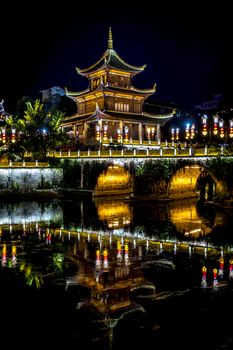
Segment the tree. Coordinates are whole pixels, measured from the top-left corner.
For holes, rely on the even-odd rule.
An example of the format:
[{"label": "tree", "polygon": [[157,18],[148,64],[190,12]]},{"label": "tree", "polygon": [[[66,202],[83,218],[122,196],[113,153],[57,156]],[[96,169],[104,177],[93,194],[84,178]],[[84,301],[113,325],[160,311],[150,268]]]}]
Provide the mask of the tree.
[{"label": "tree", "polygon": [[8,148],[9,156],[17,155],[24,159],[26,151],[32,154],[32,160],[46,160],[47,151],[51,148],[54,148],[58,144],[62,144],[68,138],[65,133],[63,133],[60,127],[65,113],[56,110],[48,113],[45,110],[43,104],[38,100],[34,101],[25,101],[26,108],[22,116],[18,115],[10,116],[7,121],[8,127],[15,127],[17,136],[15,143],[11,143]]}]

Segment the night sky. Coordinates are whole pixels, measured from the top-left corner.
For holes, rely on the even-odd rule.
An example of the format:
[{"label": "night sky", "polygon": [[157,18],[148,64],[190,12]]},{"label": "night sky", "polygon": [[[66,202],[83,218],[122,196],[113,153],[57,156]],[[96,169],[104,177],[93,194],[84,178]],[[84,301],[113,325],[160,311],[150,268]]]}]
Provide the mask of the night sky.
[{"label": "night sky", "polygon": [[154,96],[154,100],[172,102],[183,107],[190,107],[212,98],[214,94],[229,92],[232,88],[232,66],[233,60],[232,47],[232,12],[226,5],[215,7],[213,1],[209,7],[204,8],[200,6],[193,7],[189,1],[186,6],[159,5],[155,1],[155,9],[151,9],[151,4],[142,1],[140,7],[135,4],[127,5],[121,1],[115,2],[107,1],[96,2],[95,8],[88,2],[82,3],[78,1],[75,6],[66,1],[61,6],[57,3],[50,7],[46,4],[34,2],[29,7],[19,4],[13,6],[10,2],[1,13],[1,72],[0,99],[4,98],[6,111],[13,112],[17,100],[23,96],[40,97],[39,91],[57,85],[74,90],[80,90],[86,88],[87,84],[86,78],[76,75],[75,67],[84,68],[94,63],[103,54],[107,47],[108,26],[112,26],[114,48],[122,58],[132,65],[140,65],[147,64],[147,68],[134,79],[134,85],[138,87],[151,88],[156,81],[158,91]]}]

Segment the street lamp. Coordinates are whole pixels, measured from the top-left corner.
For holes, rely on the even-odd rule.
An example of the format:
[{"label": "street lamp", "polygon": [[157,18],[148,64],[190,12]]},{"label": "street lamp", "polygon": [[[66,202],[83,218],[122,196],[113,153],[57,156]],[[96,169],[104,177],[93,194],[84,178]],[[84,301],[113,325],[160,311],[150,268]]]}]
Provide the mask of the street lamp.
[{"label": "street lamp", "polygon": [[103,136],[103,141],[105,141],[106,142],[108,138],[107,136],[108,126],[106,123],[103,128],[104,131]]},{"label": "street lamp", "polygon": [[193,139],[195,136],[195,124],[193,123],[190,130],[191,130],[190,133],[190,139]]},{"label": "street lamp", "polygon": [[188,142],[189,141],[190,135],[190,123],[188,123],[187,122],[185,131],[186,133],[185,138]]},{"label": "street lamp", "polygon": [[175,130],[173,127],[171,130],[171,139],[173,143],[174,141],[175,137],[174,133],[175,135]]},{"label": "street lamp", "polygon": [[223,139],[224,137],[224,122],[222,118],[219,122],[220,134],[220,138]]},{"label": "street lamp", "polygon": [[179,141],[179,128],[176,128],[176,141]]},{"label": "street lamp", "polygon": [[207,134],[207,117],[205,114],[202,118],[202,133],[205,137]]},{"label": "street lamp", "polygon": [[233,138],[233,119],[229,121],[230,126],[229,133],[230,138]]},{"label": "street lamp", "polygon": [[13,126],[12,128],[11,131],[11,142],[14,143],[15,143],[16,139],[15,141],[16,134],[16,130]]},{"label": "street lamp", "polygon": [[219,119],[218,115],[214,115],[216,116],[213,116],[214,124],[213,131],[214,135],[217,135],[218,133],[218,127]]},{"label": "street lamp", "polygon": [[124,129],[125,136],[124,141],[127,142],[129,141],[128,134],[129,130],[128,126],[125,126]]}]

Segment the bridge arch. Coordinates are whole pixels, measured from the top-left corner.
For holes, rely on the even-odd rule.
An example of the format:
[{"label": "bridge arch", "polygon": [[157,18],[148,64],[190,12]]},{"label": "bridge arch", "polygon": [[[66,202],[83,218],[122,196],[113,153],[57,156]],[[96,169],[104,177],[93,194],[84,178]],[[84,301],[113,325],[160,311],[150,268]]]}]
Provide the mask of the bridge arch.
[{"label": "bridge arch", "polygon": [[[185,165],[176,171],[172,176],[168,184],[168,197],[172,199],[186,198],[186,197],[190,198],[199,196],[201,191],[205,189],[207,197],[212,191],[214,196],[219,196],[225,192],[225,188],[224,183],[216,178],[207,168],[202,165],[198,164],[188,164],[190,165]],[[210,188],[211,184],[213,185],[213,189]]]},{"label": "bridge arch", "polygon": [[108,165],[105,169],[99,176],[97,179],[97,182],[94,191],[94,196],[108,195],[117,194],[129,194],[133,192],[133,178],[129,172],[121,165],[115,163],[115,164]]}]

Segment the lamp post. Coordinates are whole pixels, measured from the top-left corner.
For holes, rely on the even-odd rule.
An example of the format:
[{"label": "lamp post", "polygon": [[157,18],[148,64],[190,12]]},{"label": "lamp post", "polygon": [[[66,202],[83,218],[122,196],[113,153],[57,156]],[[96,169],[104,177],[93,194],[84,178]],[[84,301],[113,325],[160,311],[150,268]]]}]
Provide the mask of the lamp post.
[{"label": "lamp post", "polygon": [[224,140],[225,133],[224,132],[224,122],[222,118],[219,122],[220,134],[220,139]]},{"label": "lamp post", "polygon": [[232,118],[229,122],[229,135],[230,139],[232,139],[233,141],[233,120]]}]

